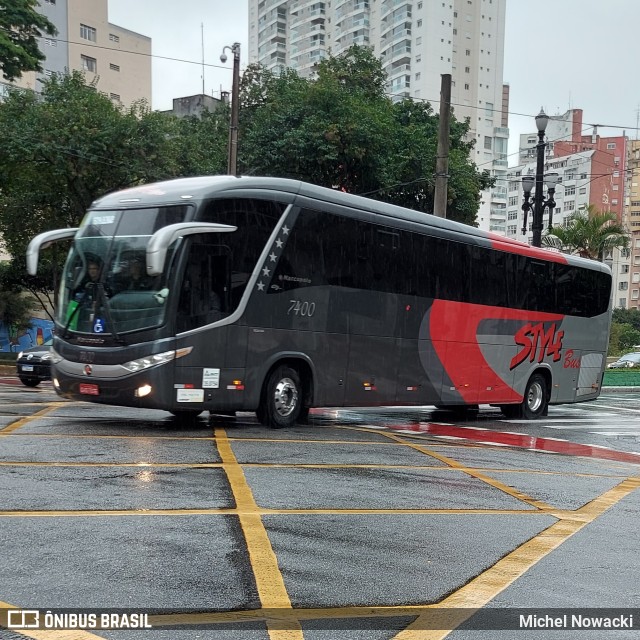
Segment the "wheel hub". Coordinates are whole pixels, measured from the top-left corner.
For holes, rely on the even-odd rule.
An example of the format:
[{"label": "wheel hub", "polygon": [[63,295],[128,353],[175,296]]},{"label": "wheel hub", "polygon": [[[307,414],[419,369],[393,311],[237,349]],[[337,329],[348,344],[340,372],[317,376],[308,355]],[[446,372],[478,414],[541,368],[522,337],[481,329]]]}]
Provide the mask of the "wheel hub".
[{"label": "wheel hub", "polygon": [[298,392],[295,384],[290,378],[284,378],[276,385],[274,394],[275,408],[278,414],[283,417],[289,416],[294,410],[297,405],[298,399]]}]

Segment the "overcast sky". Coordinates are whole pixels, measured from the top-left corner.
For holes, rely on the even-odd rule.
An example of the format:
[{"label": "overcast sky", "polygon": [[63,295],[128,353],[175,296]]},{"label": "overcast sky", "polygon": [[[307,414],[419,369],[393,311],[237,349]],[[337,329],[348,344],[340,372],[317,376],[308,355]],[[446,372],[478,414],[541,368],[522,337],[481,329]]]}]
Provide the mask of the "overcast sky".
[{"label": "overcast sky", "polygon": [[[591,134],[590,124],[609,125],[613,127],[599,129],[600,135],[621,135],[624,129],[630,138],[636,138],[640,97],[637,68],[639,58],[637,33],[640,26],[640,0],[507,0],[504,79],[510,86],[510,154],[517,150],[519,134],[535,131],[534,118],[542,106],[549,115],[560,114],[571,108],[582,108],[585,133]],[[204,38],[204,92],[219,97],[220,90],[231,90],[231,55],[225,66],[220,63],[219,57],[223,47],[241,42],[241,66],[248,63],[248,0],[109,0],[109,21],[152,38],[153,64],[153,109],[171,109],[173,98],[201,93],[203,85],[203,34]]]}]

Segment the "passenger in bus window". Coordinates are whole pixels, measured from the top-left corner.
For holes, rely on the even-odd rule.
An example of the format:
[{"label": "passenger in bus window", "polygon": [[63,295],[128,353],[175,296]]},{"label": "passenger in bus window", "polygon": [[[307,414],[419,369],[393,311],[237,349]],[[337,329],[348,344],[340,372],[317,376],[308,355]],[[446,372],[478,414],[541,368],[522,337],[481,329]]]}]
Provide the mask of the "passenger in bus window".
[{"label": "passenger in bus window", "polygon": [[126,289],[131,290],[148,290],[152,288],[152,282],[146,274],[144,270],[144,262],[140,259],[133,259],[129,265],[128,281],[127,284]]},{"label": "passenger in bus window", "polygon": [[102,266],[100,262],[91,259],[87,261],[86,271],[86,275],[78,287],[75,291],[75,296],[77,300],[93,299],[95,296],[95,288],[100,278]]}]

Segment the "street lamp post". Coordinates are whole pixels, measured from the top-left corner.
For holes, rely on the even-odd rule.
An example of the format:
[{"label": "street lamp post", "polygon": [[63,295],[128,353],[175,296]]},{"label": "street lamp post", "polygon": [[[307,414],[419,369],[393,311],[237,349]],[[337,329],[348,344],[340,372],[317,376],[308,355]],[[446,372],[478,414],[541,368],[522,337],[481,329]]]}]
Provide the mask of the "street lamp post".
[{"label": "street lamp post", "polygon": [[533,234],[532,241],[532,246],[537,247],[541,247],[541,237],[543,226],[543,182],[544,160],[544,150],[546,145],[544,141],[544,136],[549,118],[542,109],[535,119],[538,132],[538,141],[536,146],[537,152],[537,159],[535,179],[534,211],[533,213],[532,230]]},{"label": "street lamp post", "polygon": [[238,135],[239,95],[239,86],[240,78],[239,74],[240,64],[240,43],[235,42],[231,47],[225,46],[220,57],[221,62],[224,64],[228,60],[224,50],[230,50],[233,54],[233,70],[232,93],[231,114],[230,129],[228,151],[228,175],[237,175],[237,157]]},{"label": "street lamp post", "polygon": [[[534,196],[534,205],[538,204],[538,195],[539,193],[539,214],[536,214],[536,210],[534,207],[532,230],[534,231],[534,236],[532,240],[532,246],[541,247],[541,233],[543,226],[544,209],[549,208],[549,217],[548,230],[551,230],[553,225],[553,214],[556,203],[554,199],[555,190],[560,178],[558,173],[547,173],[542,177],[547,190],[548,197],[545,201],[541,189],[536,189]],[[522,233],[526,235],[527,227],[527,217],[532,208],[531,199],[531,192],[534,186],[537,182],[537,177],[530,174],[522,177],[522,181],[524,196],[524,202],[521,209],[524,211]],[[537,245],[535,232],[536,226],[536,215],[539,227]]]}]

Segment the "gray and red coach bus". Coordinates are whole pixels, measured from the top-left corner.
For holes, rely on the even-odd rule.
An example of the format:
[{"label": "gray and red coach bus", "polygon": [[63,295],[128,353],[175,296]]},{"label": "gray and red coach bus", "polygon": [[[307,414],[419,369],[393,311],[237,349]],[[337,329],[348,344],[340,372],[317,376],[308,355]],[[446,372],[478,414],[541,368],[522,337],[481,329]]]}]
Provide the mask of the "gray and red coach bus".
[{"label": "gray and red coach bus", "polygon": [[36,272],[39,251],[57,240],[73,239],[62,277],[56,316],[53,368],[54,388],[64,397],[107,404],[164,410],[190,417],[203,412],[255,411],[262,422],[276,428],[304,421],[310,407],[333,406],[432,405],[449,408],[494,404],[510,417],[535,418],[546,413],[547,405],[592,400],[599,395],[607,348],[610,319],[611,272],[604,264],[537,248],[458,223],[365,198],[286,179],[218,176],[176,179],[108,194],[92,204],[79,228],[50,231],[33,238],[26,257],[30,273]]}]

